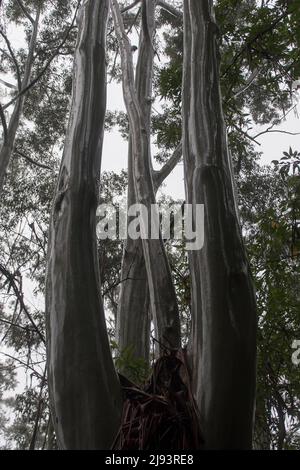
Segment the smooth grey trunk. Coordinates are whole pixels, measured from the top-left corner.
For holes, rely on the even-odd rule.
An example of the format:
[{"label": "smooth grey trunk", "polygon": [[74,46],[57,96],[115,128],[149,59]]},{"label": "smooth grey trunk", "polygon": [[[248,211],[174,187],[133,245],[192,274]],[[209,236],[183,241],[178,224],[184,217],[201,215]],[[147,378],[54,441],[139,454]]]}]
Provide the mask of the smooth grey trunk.
[{"label": "smooth grey trunk", "polygon": [[[127,237],[123,256],[121,277],[122,281],[118,306],[117,323],[117,334],[118,344],[121,351],[131,347],[135,357],[143,358],[148,363],[150,355],[150,334],[151,322],[150,301],[146,267],[141,239],[133,240]],[[144,30],[146,25],[142,24],[138,52],[138,59],[136,68],[135,85],[137,97],[140,107],[144,124],[148,137],[147,145],[150,146],[151,106],[153,63],[154,54],[152,42],[155,32],[155,7],[156,1],[152,0],[147,3],[143,2],[142,7],[142,15],[147,16],[147,31]],[[130,135],[128,150],[128,185],[127,204],[128,208],[138,203],[135,190],[134,177],[134,168],[132,140]],[[150,147],[147,152],[151,168],[151,150]],[[131,217],[127,221],[130,223]],[[148,33],[150,37],[146,38]]]},{"label": "smooth grey trunk", "polygon": [[192,285],[192,329],[190,349],[194,388],[203,422],[205,444],[207,449],[251,449],[255,390],[256,364],[256,315],[255,296],[244,247],[235,202],[232,168],[227,145],[219,82],[219,68],[218,31],[213,12],[213,2],[209,0],[184,0],[184,68],[183,91],[183,147],[185,170],[187,203],[205,204],[205,244],[201,251],[191,251],[189,255]]},{"label": "smooth grey trunk", "polygon": [[[17,133],[26,95],[24,94],[17,100],[8,125],[7,136],[0,150],[0,194],[2,193],[5,177],[11,157],[12,157]],[[36,47],[39,23],[40,19],[41,7],[37,9],[36,17],[33,24],[31,37],[29,45],[28,55],[26,61],[23,79],[21,82],[21,90],[27,87],[30,81],[31,73],[34,60],[34,54]],[[20,77],[18,77],[19,81]]]},{"label": "smooth grey trunk", "polygon": [[[142,358],[147,362],[149,361],[150,351],[150,331],[151,321],[150,302],[147,275],[141,239],[134,240],[127,238],[123,254],[121,276],[122,281],[118,305],[117,320],[117,338],[120,351],[131,348],[135,357]],[[133,175],[132,170],[132,160],[131,143],[129,143],[128,182],[128,206],[136,204]]]},{"label": "smooth grey trunk", "polygon": [[[131,46],[125,31],[118,3],[116,0],[112,0],[112,10],[116,32],[120,48],[121,56],[124,99],[128,115],[132,150],[134,185],[136,200],[147,208],[150,215],[151,205],[155,204],[155,194],[152,175],[149,132],[146,125],[136,89],[134,77]],[[152,241],[149,237],[142,240],[142,244],[145,261],[149,290],[150,306],[153,317],[157,323],[160,342],[175,348],[180,347],[180,326],[179,315],[175,291],[163,242],[161,238]],[[155,0],[146,0],[148,11]]]},{"label": "smooth grey trunk", "polygon": [[95,224],[106,105],[106,28],[109,5],[109,0],[85,0],[81,10],[78,39],[75,54],[73,88],[71,112],[56,194],[54,201],[50,231],[46,302],[47,319],[48,379],[53,420],[60,448],[65,449],[109,449],[118,429],[122,407],[119,382],[114,368],[109,345],[101,296]]}]

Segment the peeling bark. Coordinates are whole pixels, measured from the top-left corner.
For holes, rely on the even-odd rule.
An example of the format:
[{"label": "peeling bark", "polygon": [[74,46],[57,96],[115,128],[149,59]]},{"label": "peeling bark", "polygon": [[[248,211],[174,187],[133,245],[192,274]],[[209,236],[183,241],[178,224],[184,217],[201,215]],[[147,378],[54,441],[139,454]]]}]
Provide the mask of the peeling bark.
[{"label": "peeling bark", "polygon": [[206,447],[210,449],[246,449],[252,447],[252,431],[255,390],[256,360],[256,316],[255,297],[237,214],[234,193],[232,167],[227,146],[225,126],[223,116],[219,83],[219,61],[217,39],[218,31],[213,14],[213,2],[209,0],[184,0],[184,35],[183,124],[183,140],[187,202],[191,204],[205,204],[205,242],[203,250],[189,253],[192,284],[192,332],[190,349],[195,391],[203,422]]},{"label": "peeling bark", "polygon": [[[3,189],[4,181],[7,170],[14,148],[18,128],[24,105],[25,95],[22,95],[17,101],[7,127],[6,138],[0,150],[0,195]],[[21,83],[21,89],[26,88],[30,81],[32,67],[34,59],[34,55],[36,47],[39,23],[40,19],[41,7],[37,9],[36,17],[33,22],[32,31],[25,68],[23,79]]]},{"label": "peeling bark", "polygon": [[[155,195],[152,177],[152,169],[151,165],[149,125],[142,109],[140,99],[149,100],[149,95],[143,95],[149,91],[144,88],[145,83],[151,84],[150,73],[152,76],[152,62],[144,54],[139,60],[146,60],[146,64],[140,67],[141,73],[146,74],[147,82],[139,83],[138,76],[135,86],[132,58],[131,46],[125,31],[118,3],[116,0],[112,0],[112,10],[116,32],[120,47],[123,77],[123,87],[124,99],[127,110],[130,130],[132,153],[132,164],[135,196],[138,203],[145,205],[150,213],[151,204],[155,204]],[[170,270],[163,242],[160,236],[160,240],[142,239],[142,245],[148,282],[151,311],[158,327],[159,341],[177,349],[180,345],[180,327],[178,307]],[[154,13],[155,0],[144,0],[147,10]],[[146,36],[143,40],[150,40]],[[147,27],[149,29],[149,17]],[[131,322],[136,320],[130,318]],[[153,55],[152,45],[150,45]]]},{"label": "peeling bark", "polygon": [[109,0],[85,0],[81,10],[79,34],[75,55],[73,89],[71,112],[57,189],[54,201],[50,231],[46,302],[47,319],[48,377],[52,412],[55,429],[59,444],[62,449],[109,449],[118,429],[122,404],[118,379],[114,367],[110,351],[100,290],[100,280],[97,253],[95,218],[98,195],[98,180],[100,171],[106,101],[106,74],[105,51],[106,26],[109,6]]}]

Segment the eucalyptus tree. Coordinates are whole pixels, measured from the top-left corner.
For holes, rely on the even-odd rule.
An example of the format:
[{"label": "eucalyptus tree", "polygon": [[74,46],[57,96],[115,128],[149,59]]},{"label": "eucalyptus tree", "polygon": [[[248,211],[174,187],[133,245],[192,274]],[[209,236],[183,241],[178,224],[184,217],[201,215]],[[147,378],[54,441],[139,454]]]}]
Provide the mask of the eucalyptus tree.
[{"label": "eucalyptus tree", "polygon": [[[171,278],[171,273],[162,241],[149,241],[142,243],[140,239],[127,238],[122,264],[122,282],[119,300],[119,307],[117,321],[117,338],[120,349],[132,347],[137,357],[141,357],[148,361],[149,357],[150,333],[150,325],[152,318],[156,326],[157,339],[176,347],[180,346],[180,336],[179,315],[175,293]],[[151,199],[146,205],[150,212],[150,203],[154,204],[156,200],[155,195],[159,187],[174,168],[182,156],[182,147],[180,143],[169,159],[159,171],[153,171],[151,153],[151,117],[153,86],[154,49],[153,42],[155,38],[156,21],[155,17],[156,1],[142,2],[142,22],[138,52],[138,58],[134,77],[129,40],[125,33],[123,22],[117,2],[113,2],[114,19],[121,51],[124,89],[124,97],[129,114],[130,103],[134,98],[136,107],[136,116],[129,120],[130,131],[128,166],[129,175],[128,180],[128,192],[127,203],[128,209],[138,203],[145,202],[145,198],[136,186],[136,181],[141,181],[141,185],[147,188],[147,199],[151,194]],[[139,150],[134,149],[134,144],[138,138],[143,140]],[[136,135],[138,128],[135,120],[138,119],[141,130],[141,136]],[[141,171],[137,166],[140,160],[144,166]],[[149,249],[153,251],[151,258],[148,253]]]},{"label": "eucalyptus tree", "polygon": [[108,0],[87,0],[80,11],[78,40],[75,53],[72,101],[66,140],[51,217],[47,279],[46,304],[48,328],[48,380],[53,421],[60,448],[65,449],[93,449],[110,448],[118,428],[121,411],[121,397],[119,381],[111,357],[100,290],[99,267],[97,261],[96,226],[96,213],[106,102],[106,28],[109,5]]},{"label": "eucalyptus tree", "polygon": [[[149,330],[152,317],[162,344],[180,345],[179,314],[188,316],[188,325],[182,329],[185,345],[192,300],[192,333],[188,339],[195,395],[202,415],[207,448],[242,448],[251,446],[254,377],[255,321],[252,285],[239,227],[230,155],[227,150],[221,99],[237,181],[247,244],[256,284],[259,316],[259,381],[256,416],[256,446],[271,447],[297,446],[296,437],[291,437],[297,426],[296,408],[299,398],[295,370],[287,365],[289,354],[288,344],[297,328],[297,304],[292,294],[292,285],[297,282],[296,261],[275,265],[269,261],[282,244],[281,233],[274,239],[269,214],[262,211],[254,187],[260,179],[255,167],[253,123],[266,124],[269,133],[293,105],[292,81],[299,78],[299,54],[297,30],[299,11],[295,2],[267,2],[224,0],[214,2],[219,31],[211,14],[211,2],[190,0],[183,3],[147,0],[142,2],[111,2],[116,32],[112,21],[106,34],[107,0],[85,1],[78,19],[78,34],[69,127],[65,130],[72,80],[69,70],[74,51],[76,2],[66,0],[43,10],[43,27],[31,75],[34,83],[20,98],[26,97],[10,164],[1,209],[1,280],[8,298],[15,297],[15,312],[1,314],[2,330],[7,344],[26,356],[37,387],[16,401],[17,419],[12,435],[20,430],[19,447],[46,448],[41,434],[52,435],[47,407],[41,407],[41,399],[45,400],[44,362],[40,365],[30,360],[30,353],[36,346],[44,357],[44,314],[27,305],[23,292],[23,274],[28,267],[38,291],[42,294],[50,200],[60,151],[66,134],[62,163],[53,206],[50,234],[47,297],[48,365],[52,415],[60,448],[109,448],[118,428],[122,406],[120,387],[109,350],[100,291],[104,297],[104,306],[118,316],[120,351],[132,345],[136,356],[149,360]],[[113,52],[121,51],[121,67],[110,74],[123,80],[128,116],[111,114],[108,121],[115,119],[129,137],[128,154],[128,204],[156,202],[156,190],[181,157],[183,136],[187,202],[206,204],[206,242],[203,251],[190,253],[190,269],[186,263],[184,251],[168,250],[161,241],[126,240],[121,275],[117,272],[121,262],[121,245],[98,242],[98,254],[95,239],[95,211],[97,202],[105,103],[105,35]],[[123,29],[138,26],[140,38],[135,76],[131,55],[133,51]],[[153,171],[150,139],[155,135],[162,171]],[[124,183],[111,175],[100,175],[100,191],[104,188],[108,178],[124,192]],[[31,240],[12,235],[25,215],[29,222],[24,233]],[[253,202],[257,214],[252,218],[242,205]],[[270,248],[270,259],[262,256],[260,246],[265,242]],[[155,95],[164,103],[159,114],[153,102]],[[274,286],[281,278],[290,295]],[[284,347],[284,355],[274,351],[274,340]],[[267,194],[273,183],[268,179],[262,185]],[[11,2],[19,15],[24,13],[17,2]],[[36,7],[40,2],[25,1],[24,6]],[[158,253],[163,260],[161,271],[156,258]],[[246,236],[257,229],[255,239]],[[103,283],[99,282],[98,263]],[[51,60],[60,51],[58,61]],[[268,266],[261,278],[261,268]],[[21,50],[17,57],[24,62]]]}]

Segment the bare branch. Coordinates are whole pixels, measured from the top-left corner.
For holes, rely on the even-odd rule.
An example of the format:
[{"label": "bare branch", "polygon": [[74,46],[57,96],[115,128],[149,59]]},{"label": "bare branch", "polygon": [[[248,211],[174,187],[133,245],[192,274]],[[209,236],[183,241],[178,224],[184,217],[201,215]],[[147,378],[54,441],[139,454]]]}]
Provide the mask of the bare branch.
[{"label": "bare branch", "polygon": [[182,143],[180,143],[177,147],[172,155],[169,159],[159,171],[153,171],[153,181],[156,192],[160,186],[163,182],[170,174],[176,166],[182,157]]},{"label": "bare branch", "polygon": [[244,86],[240,87],[238,90],[234,91],[234,95],[233,98],[237,98],[238,96],[242,94],[250,87],[257,77],[262,70],[262,68],[261,68],[254,70],[254,71],[247,80]]},{"label": "bare branch", "polygon": [[43,335],[40,331],[38,327],[33,319],[24,302],[23,298],[23,294],[20,292],[16,283],[14,275],[9,272],[1,263],[0,266],[0,270],[5,277],[7,278],[10,283],[10,284],[13,289],[16,296],[19,301],[22,308],[28,319],[32,325],[35,331],[38,335],[43,343],[45,344],[45,339]]},{"label": "bare branch", "polygon": [[180,18],[184,17],[183,16],[182,12],[181,12],[171,5],[166,2],[162,0],[158,0],[157,5],[175,17]]},{"label": "bare branch", "polygon": [[50,171],[54,171],[52,170],[54,169],[49,166],[38,162],[34,160],[30,157],[19,150],[18,149],[14,149],[14,152],[19,156],[24,159],[25,159],[30,163],[38,167],[49,170]]},{"label": "bare branch", "polygon": [[[4,32],[0,29],[0,34],[3,38],[7,46],[8,50],[10,54],[10,58],[11,58],[14,64],[16,69],[18,85],[18,89],[21,90],[21,75],[19,65],[16,57],[13,50],[10,42],[8,38]],[[5,85],[11,88],[15,88],[15,87],[8,83],[2,80],[1,80]]]},{"label": "bare branch", "polygon": [[44,369],[43,377],[41,381],[40,389],[39,393],[37,410],[36,415],[33,433],[31,439],[30,443],[29,450],[35,450],[36,442],[42,413],[43,403],[44,405],[43,395],[43,391],[46,384],[47,364],[47,362]]},{"label": "bare branch", "polygon": [[22,1],[20,0],[16,0],[23,13],[32,24],[34,24],[34,20],[33,18],[25,7]]},{"label": "bare branch", "polygon": [[43,376],[32,367],[28,364],[19,359],[1,351],[0,354],[12,360],[17,362],[26,368],[27,368],[31,370],[41,379],[43,379]]},{"label": "bare branch", "polygon": [[268,129],[259,133],[255,136],[254,135],[253,139],[256,139],[261,136],[270,133],[278,133],[290,135],[295,136],[300,134],[299,132],[297,133],[281,130],[273,129],[268,128]]},{"label": "bare branch", "polygon": [[123,14],[128,11],[135,7],[135,6],[141,2],[141,0],[135,0],[133,3],[128,6],[123,8],[121,11],[122,15]]},{"label": "bare branch", "polygon": [[243,135],[248,139],[254,142],[258,145],[261,146],[261,144],[256,140],[255,139],[255,138],[251,136],[246,132],[244,131],[235,124],[233,123],[231,123],[231,126],[235,128],[237,131]]},{"label": "bare branch", "polygon": [[8,325],[15,328],[21,329],[27,332],[28,331],[34,332],[35,330],[32,329],[26,326],[26,327],[20,325],[10,321],[0,318],[0,322]]}]

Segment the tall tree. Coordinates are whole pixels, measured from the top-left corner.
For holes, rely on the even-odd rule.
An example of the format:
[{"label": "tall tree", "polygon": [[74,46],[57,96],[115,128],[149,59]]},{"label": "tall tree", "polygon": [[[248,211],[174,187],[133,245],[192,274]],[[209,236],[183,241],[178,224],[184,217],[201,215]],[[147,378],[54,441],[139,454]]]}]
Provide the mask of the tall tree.
[{"label": "tall tree", "polygon": [[[150,127],[149,110],[144,114],[139,100],[141,96],[140,92],[151,92],[152,60],[146,60],[143,71],[146,76],[146,82],[142,82],[142,77],[138,77],[137,85],[142,89],[137,91],[135,87],[131,45],[125,30],[118,1],[112,0],[112,10],[117,38],[119,43],[121,56],[124,99],[128,115],[131,138],[131,144],[132,160],[131,165],[133,174],[135,197],[138,204],[143,204],[147,211],[147,219],[142,215],[141,222],[141,233],[151,226],[149,215],[152,223],[158,220],[157,214],[153,217],[153,209],[156,202],[152,174],[150,146]],[[161,235],[160,233],[158,239],[152,239],[148,236],[142,235],[142,244],[148,281],[151,312],[158,329],[158,339],[160,343],[166,343],[173,348],[180,348],[180,324],[178,306],[170,269]],[[145,12],[150,11],[150,18],[153,23],[154,10],[156,2],[152,0],[145,0],[146,8]],[[150,47],[147,52],[153,57],[153,47],[147,23],[144,32],[145,36],[144,41],[150,42]],[[152,100],[149,96],[142,96],[142,100]],[[153,32],[153,25],[150,30]],[[146,19],[148,24],[148,15]]]},{"label": "tall tree", "polygon": [[64,151],[53,208],[50,232],[46,302],[48,329],[48,379],[53,420],[60,447],[64,449],[108,449],[111,445],[119,424],[121,405],[120,388],[110,352],[100,291],[99,267],[97,261],[95,224],[106,102],[106,26],[109,7],[109,0],[86,0],[80,11],[80,25],[75,55],[72,106]]},{"label": "tall tree", "polygon": [[[122,280],[117,321],[117,331],[119,348],[123,350],[129,347],[133,349],[135,355],[149,361],[150,329],[150,324],[152,317],[145,261],[141,239],[134,240],[127,237],[122,264]],[[159,171],[153,171],[150,145],[151,133],[151,120],[153,85],[154,49],[155,29],[156,23],[155,14],[157,3],[153,0],[141,3],[142,24],[138,51],[138,57],[135,74],[135,83],[136,93],[142,116],[143,125],[147,134],[147,150],[145,155],[138,158],[148,158],[153,185],[154,195],[165,179],[172,171],[182,156],[182,145],[178,146],[174,153]],[[128,149],[128,190],[127,205],[128,209],[139,202],[136,193],[134,183],[135,179],[132,140],[130,135]],[[130,217],[127,224],[130,224]]]}]

